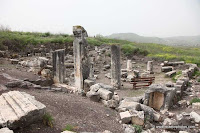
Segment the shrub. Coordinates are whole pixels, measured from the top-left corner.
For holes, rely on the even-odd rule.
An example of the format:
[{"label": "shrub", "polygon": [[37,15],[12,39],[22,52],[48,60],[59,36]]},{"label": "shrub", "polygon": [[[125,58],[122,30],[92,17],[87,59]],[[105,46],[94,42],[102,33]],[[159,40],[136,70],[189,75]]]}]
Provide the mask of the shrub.
[{"label": "shrub", "polygon": [[53,125],[53,122],[54,120],[52,116],[48,113],[46,113],[43,117],[43,123],[46,125],[51,127],[52,129]]},{"label": "shrub", "polygon": [[200,98],[193,98],[190,102],[190,104],[200,102]]}]

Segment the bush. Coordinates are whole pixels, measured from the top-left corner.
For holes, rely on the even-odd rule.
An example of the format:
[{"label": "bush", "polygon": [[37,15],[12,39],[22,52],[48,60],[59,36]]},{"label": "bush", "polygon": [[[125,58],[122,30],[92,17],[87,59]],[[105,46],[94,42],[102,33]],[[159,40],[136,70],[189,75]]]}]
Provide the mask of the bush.
[{"label": "bush", "polygon": [[43,117],[43,123],[46,125],[51,127],[52,129],[53,127],[53,122],[54,120],[52,116],[48,113],[46,113]]},{"label": "bush", "polygon": [[190,102],[190,104],[200,102],[200,98],[193,98]]},{"label": "bush", "polygon": [[175,83],[180,76],[181,76],[182,72],[183,71],[179,71],[174,75],[173,74],[172,79]]}]

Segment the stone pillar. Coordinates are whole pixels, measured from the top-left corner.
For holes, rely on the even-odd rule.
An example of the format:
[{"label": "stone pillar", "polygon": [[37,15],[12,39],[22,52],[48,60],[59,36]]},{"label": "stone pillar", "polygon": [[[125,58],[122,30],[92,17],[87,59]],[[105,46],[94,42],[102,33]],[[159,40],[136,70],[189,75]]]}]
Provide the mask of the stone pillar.
[{"label": "stone pillar", "polygon": [[65,51],[64,49],[60,49],[58,50],[57,50],[53,52],[52,51],[53,66],[53,77],[54,83],[63,83],[65,79],[65,68],[64,61]]},{"label": "stone pillar", "polygon": [[147,71],[151,74],[153,74],[153,61],[148,61],[147,64]]},{"label": "stone pillar", "polygon": [[127,60],[127,71],[132,71],[132,61],[131,60]]},{"label": "stone pillar", "polygon": [[111,45],[111,84],[112,84],[114,88],[119,89],[120,89],[121,85],[121,71],[120,56],[120,46],[118,45]]},{"label": "stone pillar", "polygon": [[84,86],[84,80],[88,78],[89,77],[90,69],[90,65],[88,57],[88,50],[87,48],[88,44],[86,40],[86,37],[88,37],[86,30],[83,27],[79,26],[73,26],[73,32],[75,39],[73,43],[73,47],[74,61],[74,68],[75,74],[74,72],[75,80],[75,87],[76,87],[78,92],[80,93],[83,92]]}]

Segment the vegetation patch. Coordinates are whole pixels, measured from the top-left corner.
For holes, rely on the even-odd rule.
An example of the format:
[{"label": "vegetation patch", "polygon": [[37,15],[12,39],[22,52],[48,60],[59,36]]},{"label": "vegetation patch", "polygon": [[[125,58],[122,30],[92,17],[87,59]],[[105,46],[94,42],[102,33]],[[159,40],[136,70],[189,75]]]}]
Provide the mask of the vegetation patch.
[{"label": "vegetation patch", "polygon": [[67,124],[63,130],[64,131],[74,131],[75,129],[75,127],[69,124]]},{"label": "vegetation patch", "polygon": [[53,127],[53,122],[54,120],[51,114],[47,113],[43,116],[43,123],[46,125],[51,127],[52,129]]},{"label": "vegetation patch", "polygon": [[133,127],[135,128],[136,133],[141,133],[142,131],[142,127],[138,125],[135,125],[134,123]]},{"label": "vegetation patch", "polygon": [[200,98],[193,98],[190,102],[190,104],[195,103],[199,103],[200,102]]},{"label": "vegetation patch", "polygon": [[172,76],[172,80],[175,82],[176,82],[178,78],[182,75],[182,71],[178,71],[177,73]]}]

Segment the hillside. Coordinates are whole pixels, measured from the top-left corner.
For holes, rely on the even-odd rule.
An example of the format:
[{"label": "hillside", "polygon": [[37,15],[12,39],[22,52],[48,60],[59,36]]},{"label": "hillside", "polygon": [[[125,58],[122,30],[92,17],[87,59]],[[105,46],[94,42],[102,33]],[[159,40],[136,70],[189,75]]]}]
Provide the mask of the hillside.
[{"label": "hillside", "polygon": [[143,43],[151,43],[164,44],[174,46],[200,46],[200,36],[187,36],[171,37],[164,38],[154,37],[150,37],[140,36],[134,33],[116,33],[114,34],[113,34],[109,36],[106,37],[109,38],[118,39],[127,40],[132,42]]},{"label": "hillside", "polygon": [[[122,52],[128,57],[130,58],[134,55],[140,55],[152,57],[152,58],[162,60],[181,60],[185,61],[189,63],[195,63],[200,65],[200,48],[194,47],[181,47],[169,46],[161,44],[151,43],[136,43],[124,40],[111,39],[107,38],[100,37],[92,38],[94,37],[91,37],[87,38],[88,42],[91,46],[95,46],[105,44],[109,45],[110,44],[117,43],[121,45]],[[51,48],[52,47],[63,47],[69,44],[72,45],[74,38],[73,36],[65,34],[59,34],[43,33],[21,32],[4,31],[0,31],[0,49],[1,51],[8,50],[14,52],[26,52],[32,48],[32,49],[38,46],[39,45],[47,45]],[[159,38],[154,38],[155,40],[159,41]],[[139,36],[137,40],[141,39]]]}]

